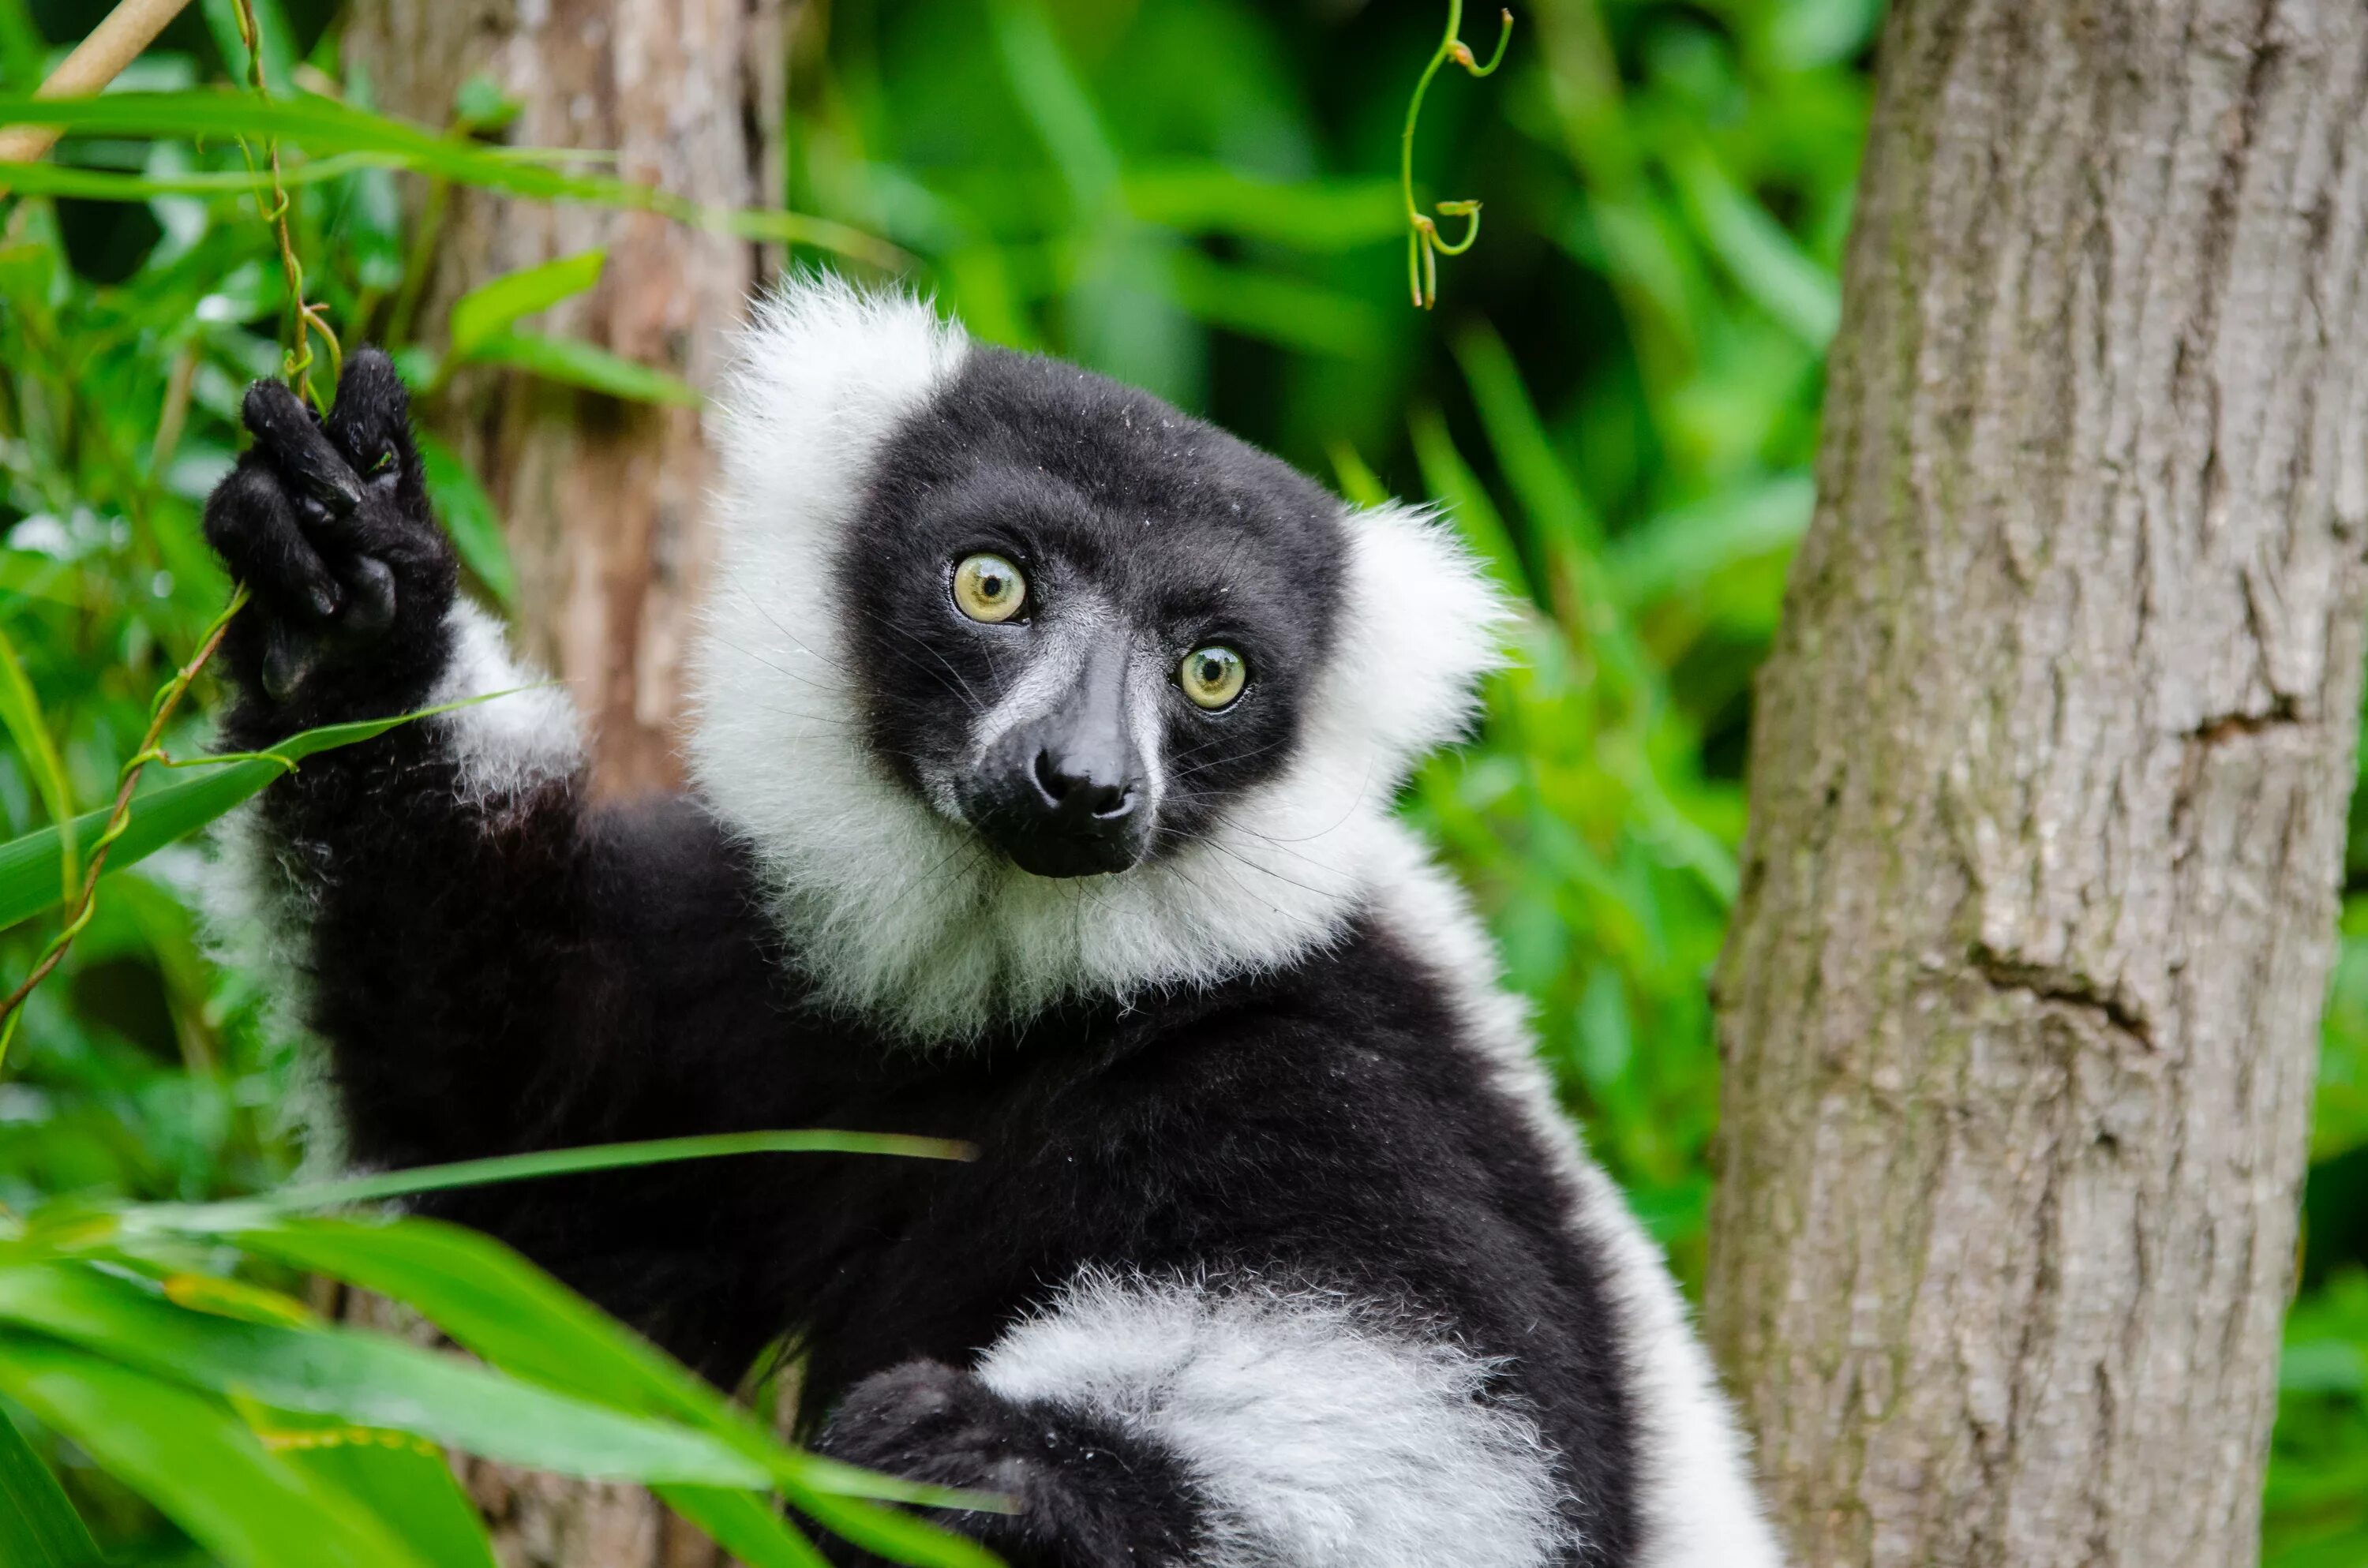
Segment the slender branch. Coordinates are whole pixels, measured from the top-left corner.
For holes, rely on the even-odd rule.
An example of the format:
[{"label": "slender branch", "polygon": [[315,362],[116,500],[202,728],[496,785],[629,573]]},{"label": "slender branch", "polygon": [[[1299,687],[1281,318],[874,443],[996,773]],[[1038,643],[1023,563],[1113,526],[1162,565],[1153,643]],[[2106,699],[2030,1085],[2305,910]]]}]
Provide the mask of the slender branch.
[{"label": "slender branch", "polygon": [[[35,97],[48,98],[87,96],[102,90],[139,55],[186,5],[188,0],[122,0],[38,87]],[[17,126],[0,129],[0,163],[31,163],[44,155],[63,133],[60,127]]]},{"label": "slender branch", "polygon": [[[302,396],[325,414],[328,406],[311,383],[312,335],[318,332],[330,352],[332,382],[342,373],[341,343],[326,322],[325,308],[307,301],[303,269],[291,241],[288,221],[291,202],[283,180],[279,142],[275,136],[267,142],[267,156],[270,173],[268,202],[258,189],[256,202],[264,220],[274,229],[291,311],[290,343],[283,360],[283,372]],[[258,98],[268,101],[258,25],[250,0],[235,0],[235,15],[243,44],[248,51],[247,82]]]},{"label": "slender branch", "polygon": [[1500,34],[1494,52],[1484,66],[1460,40],[1462,0],[1449,0],[1447,23],[1441,41],[1418,78],[1409,103],[1402,138],[1401,159],[1402,195],[1408,225],[1408,273],[1411,302],[1419,309],[1430,310],[1436,302],[1436,256],[1459,256],[1469,250],[1478,235],[1480,207],[1479,200],[1441,201],[1435,205],[1439,216],[1465,218],[1467,226],[1462,238],[1452,244],[1440,239],[1435,218],[1419,210],[1414,193],[1413,152],[1420,109],[1433,77],[1451,59],[1475,78],[1493,74],[1504,59],[1513,24],[1510,9],[1502,10]]},{"label": "slender branch", "polygon": [[[167,723],[193,681],[217,651],[232,619],[248,599],[244,585],[234,590],[228,604],[209,628],[196,653],[158,693],[148,728],[136,753],[122,767],[115,801],[105,828],[91,850],[78,897],[65,923],[27,978],[0,1003],[0,1066],[4,1064],[25,999],[56,967],[95,911],[97,888],[110,847],[128,827],[133,791],[147,764],[162,756],[161,737]],[[62,824],[61,833],[72,833],[72,824]]]}]

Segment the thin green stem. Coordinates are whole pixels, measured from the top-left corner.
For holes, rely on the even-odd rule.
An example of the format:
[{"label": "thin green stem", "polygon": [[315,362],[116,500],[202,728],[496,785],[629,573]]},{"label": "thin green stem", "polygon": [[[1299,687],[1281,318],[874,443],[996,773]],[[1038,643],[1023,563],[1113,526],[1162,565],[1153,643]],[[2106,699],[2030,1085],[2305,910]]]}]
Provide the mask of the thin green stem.
[{"label": "thin green stem", "polygon": [[1401,155],[1402,197],[1408,226],[1408,272],[1411,303],[1428,311],[1436,303],[1436,256],[1459,256],[1469,250],[1478,235],[1480,204],[1476,199],[1437,202],[1439,215],[1465,217],[1468,225],[1461,240],[1452,244],[1440,239],[1435,219],[1420,210],[1414,192],[1413,153],[1420,110],[1430,84],[1443,64],[1452,60],[1474,77],[1484,77],[1495,73],[1504,58],[1514,19],[1509,9],[1502,10],[1499,40],[1486,64],[1481,64],[1459,37],[1463,0],[1449,0],[1447,22],[1441,40],[1417,80],[1410,98],[1402,136]]},{"label": "thin green stem", "polygon": [[[241,585],[209,628],[195,655],[160,689],[154,703],[150,725],[137,751],[121,769],[117,795],[106,826],[90,852],[79,894],[65,922],[26,980],[0,1002],[0,1067],[4,1067],[24,1001],[63,960],[71,944],[89,922],[95,910],[97,889],[109,848],[129,826],[133,792],[146,764],[162,756],[160,740],[165,727],[195,678],[216,652],[233,617],[247,602],[247,590]],[[63,831],[72,833],[71,824],[63,824]]]}]

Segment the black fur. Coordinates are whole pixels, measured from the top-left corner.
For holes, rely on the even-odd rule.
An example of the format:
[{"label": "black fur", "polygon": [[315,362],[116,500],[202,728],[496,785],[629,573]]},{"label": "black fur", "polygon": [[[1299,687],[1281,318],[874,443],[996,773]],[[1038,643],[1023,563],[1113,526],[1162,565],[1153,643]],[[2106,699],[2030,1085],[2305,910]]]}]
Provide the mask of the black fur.
[{"label": "black fur", "polygon": [[[726,1130],[831,1127],[962,1137],[981,1151],[972,1165],[837,1156],[759,1156],[469,1190],[431,1208],[506,1238],[722,1383],[783,1335],[807,1358],[801,1426],[829,1452],[908,1476],[1014,1493],[1022,1514],[951,1517],[1022,1565],[1184,1562],[1207,1519],[1186,1460],[1067,1411],[1007,1404],[968,1373],[984,1349],[1082,1267],[1303,1279],[1421,1314],[1499,1367],[1494,1394],[1528,1412],[1559,1455],[1577,1563],[1622,1564],[1636,1544],[1632,1426],[1600,1263],[1570,1242],[1566,1195],[1522,1115],[1487,1085],[1436,974],[1370,921],[1286,971],[1151,1002],[1074,1004],[957,1050],[917,1051],[822,1007],[765,912],[744,855],[693,798],[596,811],[558,782],[488,818],[463,811],[438,730],[419,723],[311,761],[263,798],[268,844],[309,915],[310,1023],[326,1041],[355,1158],[391,1167],[538,1148]],[[1252,657],[1258,700],[1215,718],[1176,705],[1177,766],[1206,767],[1195,812],[1279,766],[1338,612],[1338,524],[1319,491],[1284,468],[1152,401],[1048,363],[982,351],[962,382],[900,434],[855,544],[833,565],[864,609],[859,655],[875,677],[871,730],[892,757],[925,752],[952,695],[939,668],[993,671],[995,632],[910,608],[940,602],[946,562],[970,548],[996,548],[1041,572],[1051,614],[1065,582],[1091,580],[1186,647],[1218,632]],[[252,748],[311,722],[400,711],[428,691],[446,654],[452,560],[427,514],[390,368],[358,354],[325,435],[289,400],[259,387],[248,403],[259,443],[209,506],[209,536],[258,595],[227,645],[241,695],[226,738]],[[392,614],[370,604],[371,559],[393,582]],[[371,483],[382,442],[397,460]]]},{"label": "black fur", "polygon": [[[1180,788],[1163,809],[1152,852],[1169,851],[1204,829],[1224,797],[1270,776],[1288,762],[1310,681],[1331,646],[1343,550],[1337,502],[1287,465],[1138,391],[1064,364],[993,347],[977,347],[960,376],[894,436],[863,511],[834,568],[855,617],[850,631],[875,746],[916,781],[925,763],[948,761],[962,727],[946,722],[949,699],[975,702],[1044,623],[1061,619],[1086,590],[1166,643],[1171,667],[1202,643],[1222,642],[1244,655],[1252,674],[1241,698],[1222,711],[1202,711],[1179,697],[1166,706],[1166,754]],[[1018,620],[985,626],[953,613],[916,614],[946,602],[952,562],[981,550],[1007,556],[1029,574],[1030,607]]]}]

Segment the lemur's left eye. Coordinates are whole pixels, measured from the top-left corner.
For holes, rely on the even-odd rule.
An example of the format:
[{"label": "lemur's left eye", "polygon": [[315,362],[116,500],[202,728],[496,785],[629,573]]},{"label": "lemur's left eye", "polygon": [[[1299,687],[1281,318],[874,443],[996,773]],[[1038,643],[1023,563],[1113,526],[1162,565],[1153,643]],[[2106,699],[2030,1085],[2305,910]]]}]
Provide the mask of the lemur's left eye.
[{"label": "lemur's left eye", "polygon": [[1247,665],[1240,655],[1230,648],[1213,644],[1196,649],[1185,657],[1178,670],[1178,682],[1188,699],[1199,707],[1212,711],[1226,707],[1238,698],[1247,681]]},{"label": "lemur's left eye", "polygon": [[1013,563],[1000,556],[983,552],[965,557],[955,569],[952,590],[957,606],[971,619],[988,624],[1006,622],[1017,615],[1025,605],[1027,590],[1024,577]]},{"label": "lemur's left eye", "polygon": [[397,468],[398,459],[395,450],[391,446],[381,449],[373,462],[369,472],[373,478],[393,474]]}]

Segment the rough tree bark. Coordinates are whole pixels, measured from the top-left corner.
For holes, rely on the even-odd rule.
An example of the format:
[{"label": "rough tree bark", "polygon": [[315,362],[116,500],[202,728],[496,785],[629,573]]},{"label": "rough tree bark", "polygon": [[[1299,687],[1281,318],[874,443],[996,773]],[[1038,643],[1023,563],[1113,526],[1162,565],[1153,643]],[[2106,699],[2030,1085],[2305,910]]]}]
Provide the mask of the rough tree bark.
[{"label": "rough tree bark", "polygon": [[[427,418],[484,479],[504,517],[522,583],[518,642],[568,680],[593,730],[596,787],[612,795],[665,788],[679,779],[671,728],[680,708],[679,656],[709,551],[701,520],[709,460],[696,412],[629,406],[495,371],[465,372]],[[786,21],[797,0],[355,0],[345,46],[387,110],[433,124],[449,120],[461,83],[484,72],[523,106],[511,137],[519,143],[616,150],[619,173],[717,206],[767,205],[780,192]],[[456,191],[436,247],[418,325],[435,342],[451,301],[491,277],[602,244],[610,248],[603,280],[591,293],[555,308],[542,324],[713,389],[725,337],[768,265],[756,247],[644,215],[525,202]],[[466,1472],[506,1568],[712,1568],[716,1548],[637,1488],[579,1483],[477,1462]],[[383,1314],[384,1304],[363,1301],[356,1315]]]},{"label": "rough tree bark", "polygon": [[2293,1273],[2297,1195],[2361,699],[2367,487],[2368,6],[2342,0],[1903,0],[1889,23],[1828,395],[1818,505],[1759,694],[1743,897],[1716,985],[1727,1072],[1707,1318],[1799,1561],[1821,1564],[2241,1564],[2254,1561],[2280,1320]]},{"label": "rough tree bark", "polygon": [[[680,710],[680,654],[708,554],[700,512],[710,468],[697,412],[626,405],[504,372],[479,369],[461,376],[430,419],[485,479],[504,517],[521,578],[521,641],[569,681],[596,733],[596,785],[612,795],[663,788],[679,781],[671,728]],[[450,119],[461,84],[483,72],[524,107],[510,135],[518,143],[616,151],[617,172],[720,207],[773,204],[782,186],[786,0],[356,0],[345,46],[387,110],[435,124]],[[466,191],[455,193],[437,246],[419,325],[431,342],[452,299],[494,276],[605,244],[610,256],[600,285],[546,316],[548,330],[580,336],[712,390],[726,339],[766,267],[757,245],[692,231],[656,216],[534,203]]]}]

